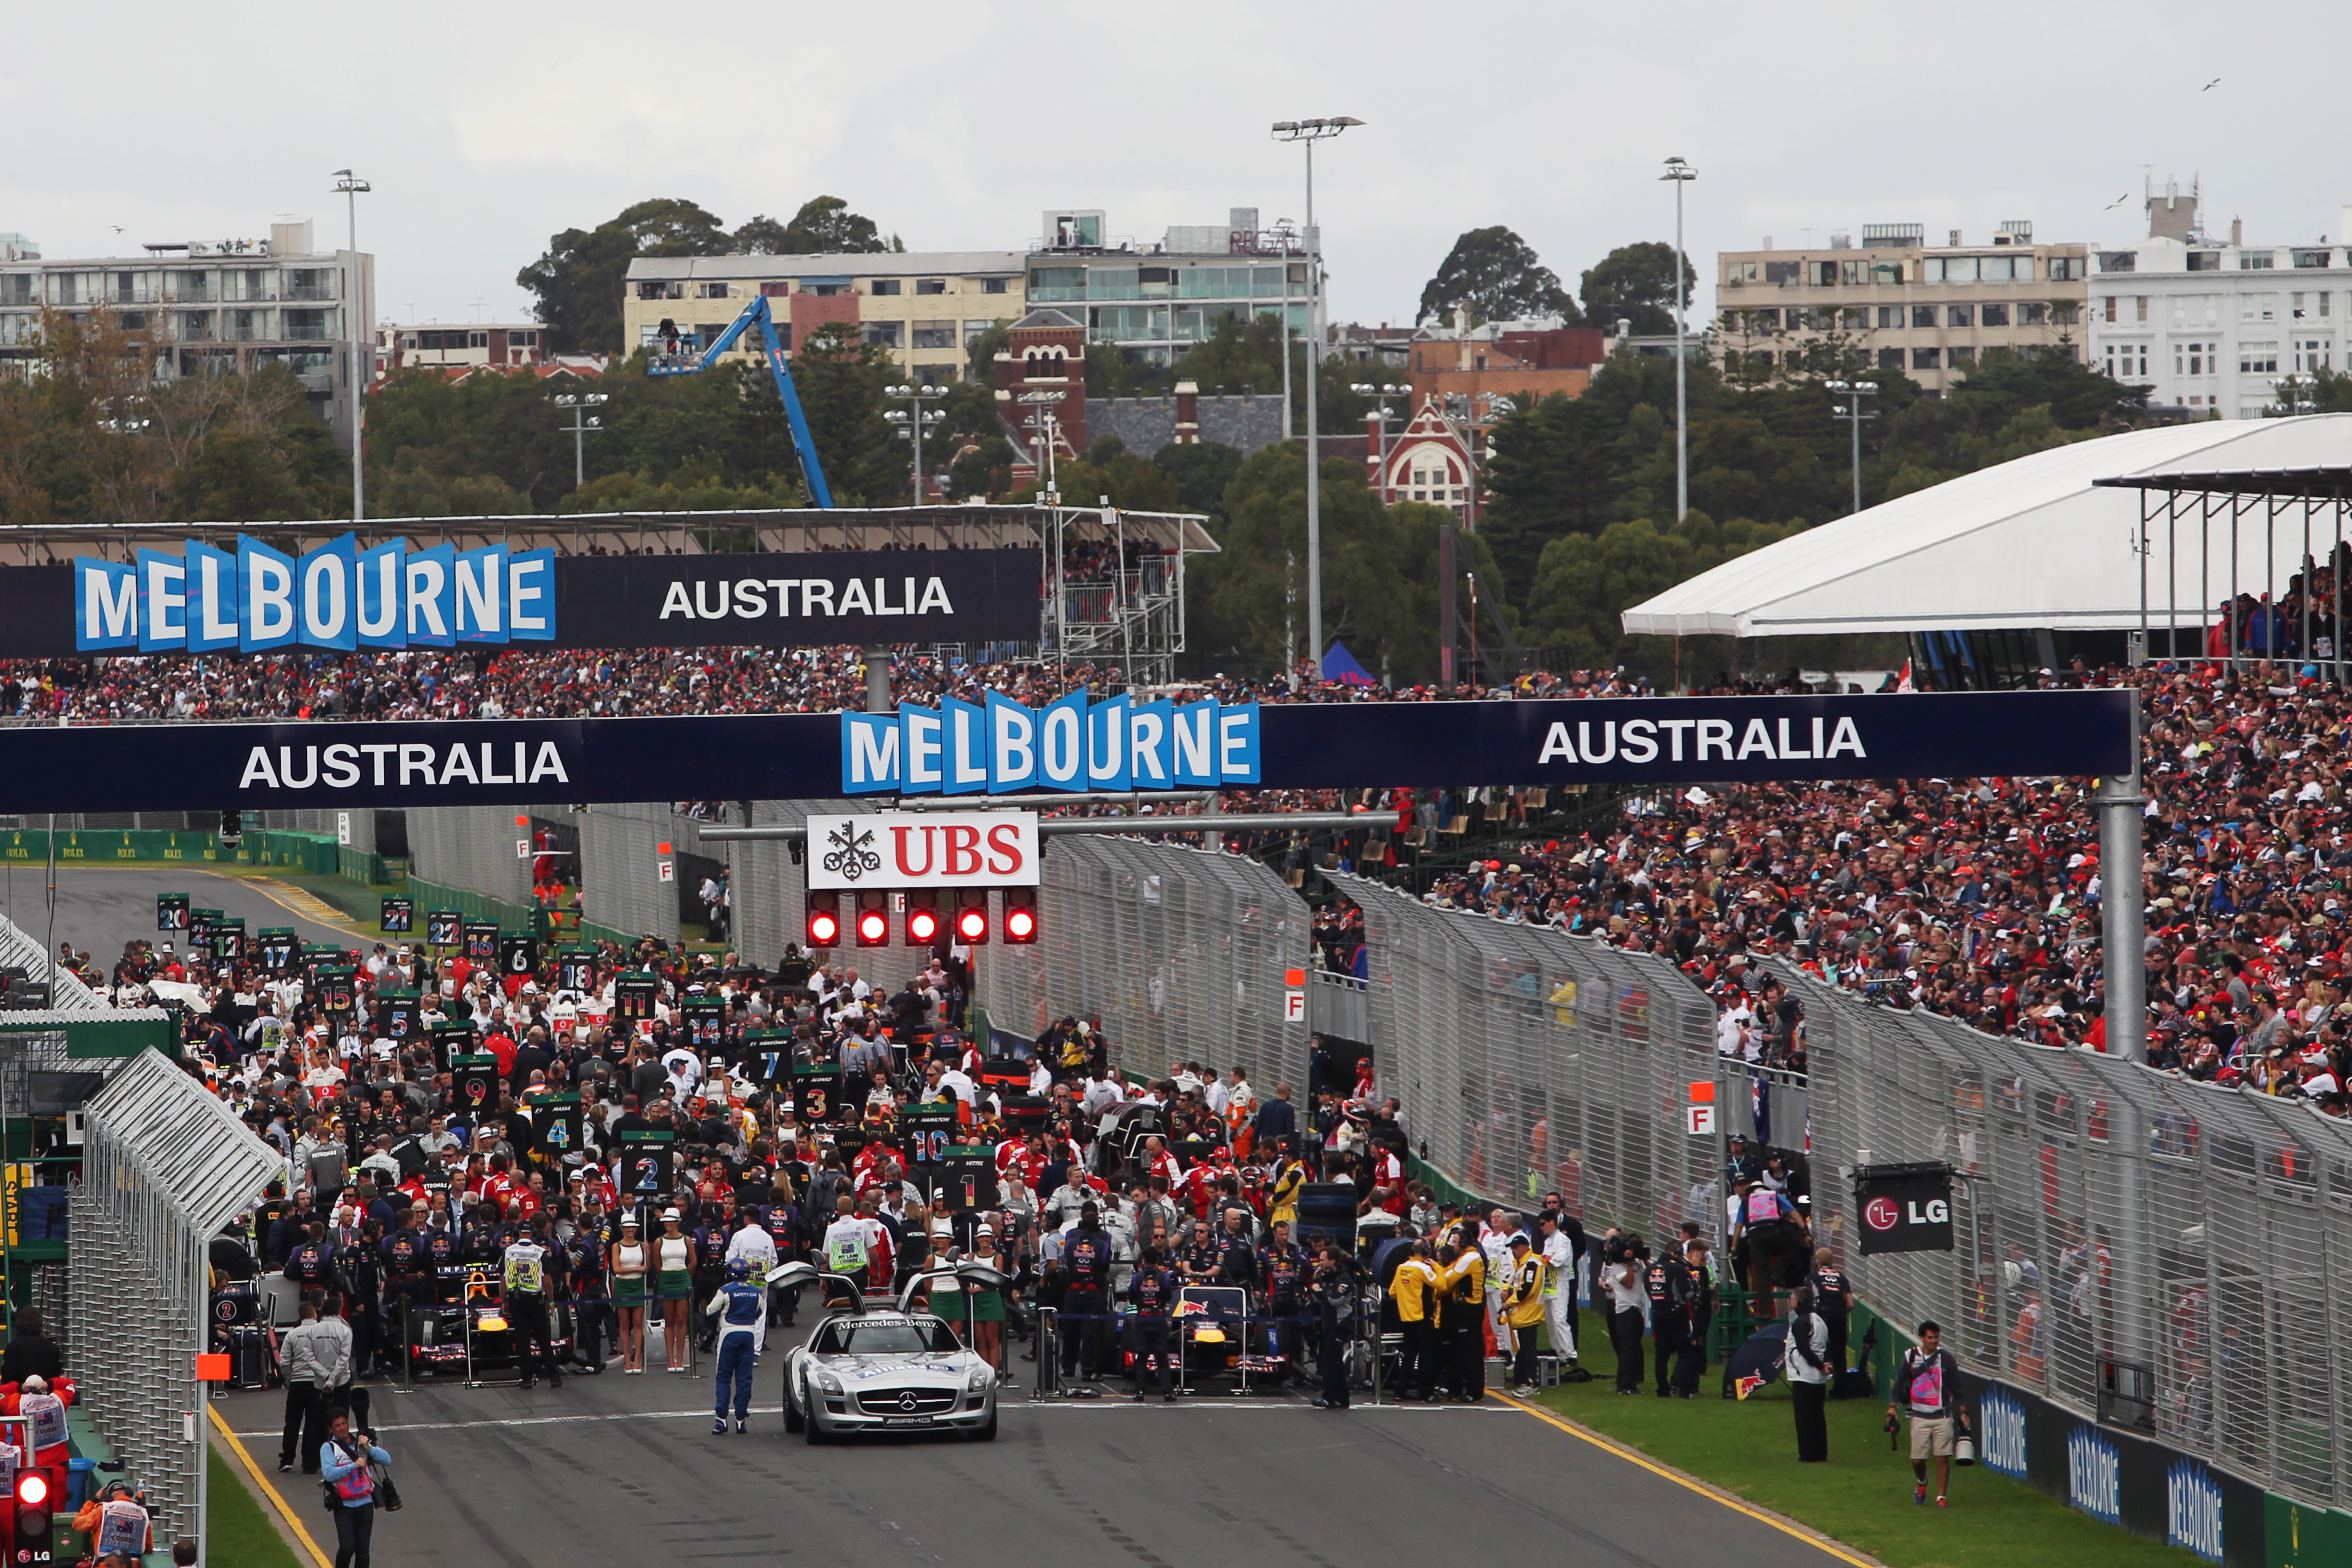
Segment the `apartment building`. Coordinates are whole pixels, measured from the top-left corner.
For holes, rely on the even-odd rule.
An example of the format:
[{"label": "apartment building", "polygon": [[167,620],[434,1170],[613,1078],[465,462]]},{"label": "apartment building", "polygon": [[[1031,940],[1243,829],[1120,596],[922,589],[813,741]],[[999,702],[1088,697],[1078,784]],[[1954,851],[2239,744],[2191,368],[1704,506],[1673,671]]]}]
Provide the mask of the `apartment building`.
[{"label": "apartment building", "polygon": [[[887,349],[909,379],[936,384],[966,379],[965,345],[994,324],[1019,320],[1024,313],[1024,258],[1021,251],[956,251],[824,255],[638,258],[630,264],[625,287],[624,313],[626,350],[650,345],[666,320],[705,346],[716,341],[752,298],[768,296],[781,339],[789,350],[828,321],[853,325],[864,341]],[[760,344],[740,342],[731,353],[752,353]]]},{"label": "apartment building", "polygon": [[1864,225],[1859,247],[1845,234],[1832,234],[1822,247],[1777,248],[1769,236],[1760,249],[1718,254],[1719,342],[1726,363],[1760,374],[1805,363],[1826,342],[1860,352],[1867,367],[1902,371],[1932,393],[1944,393],[1987,358],[2029,352],[2056,352],[2082,357],[2089,249],[2085,244],[2037,244],[2030,222],[2013,219],[1998,226],[1987,244],[1969,245],[1961,230],[1949,230],[1946,245],[1929,246],[1920,224]]},{"label": "apartment building", "polygon": [[1302,337],[1311,331],[1307,300],[1307,234],[1286,226],[1261,227],[1258,208],[1233,208],[1224,226],[1172,226],[1151,245],[1110,233],[1102,209],[1063,209],[1045,214],[1040,236],[1026,258],[1028,300],[1034,305],[1052,306],[1080,324],[1089,342],[1112,345],[1132,361],[1163,366],[1181,358],[1227,320],[1246,323],[1261,313],[1285,318]]},{"label": "apartment building", "polygon": [[25,374],[37,360],[41,313],[45,307],[79,319],[107,310],[123,328],[145,333],[156,348],[156,375],[163,380],[282,364],[299,378],[312,405],[345,447],[350,444],[350,358],[355,322],[362,343],[373,334],[373,256],[317,247],[310,218],[272,222],[268,237],[148,243],[140,257],[45,259],[37,246],[17,235],[0,239],[0,374]]},{"label": "apartment building", "polygon": [[2255,418],[2288,412],[2293,405],[2294,375],[2347,367],[2346,319],[2352,311],[2352,205],[2339,209],[2337,236],[2283,246],[2246,245],[2236,219],[2225,239],[2205,233],[2196,184],[2185,195],[2169,181],[2162,194],[2147,193],[2148,233],[2133,249],[2096,251],[2089,284],[2089,350],[2093,362],[2120,381],[2150,386],[2152,405],[2183,410],[2191,417]]}]

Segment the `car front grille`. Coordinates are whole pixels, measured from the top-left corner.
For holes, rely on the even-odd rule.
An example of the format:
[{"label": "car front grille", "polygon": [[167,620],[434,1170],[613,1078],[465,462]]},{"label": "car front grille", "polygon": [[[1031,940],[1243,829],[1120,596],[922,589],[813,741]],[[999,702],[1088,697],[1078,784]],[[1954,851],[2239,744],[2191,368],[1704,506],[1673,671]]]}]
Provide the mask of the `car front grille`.
[{"label": "car front grille", "polygon": [[930,1388],[885,1388],[860,1391],[856,1398],[861,1414],[877,1416],[937,1415],[953,1409],[959,1395],[952,1390]]}]

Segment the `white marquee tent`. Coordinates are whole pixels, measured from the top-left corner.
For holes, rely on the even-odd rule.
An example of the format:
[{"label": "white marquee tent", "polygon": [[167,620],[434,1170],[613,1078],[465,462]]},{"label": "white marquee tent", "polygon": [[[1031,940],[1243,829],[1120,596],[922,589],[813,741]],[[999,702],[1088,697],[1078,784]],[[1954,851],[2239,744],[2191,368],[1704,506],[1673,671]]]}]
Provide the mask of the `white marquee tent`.
[{"label": "white marquee tent", "polygon": [[[2230,475],[2253,484],[2294,473],[2339,496],[2352,490],[2352,413],[2252,421],[2208,422],[2120,434],[2036,454],[1891,500],[1721,564],[1623,613],[1628,634],[1747,637],[1998,628],[2117,629],[2200,625],[2200,606],[2212,606],[2232,591],[2282,592],[2306,553],[2325,563],[2347,523],[2337,500],[2202,493]],[[2101,480],[2159,483],[2158,490],[2100,486]],[[2140,550],[2144,503],[2147,509],[2145,600]]]}]

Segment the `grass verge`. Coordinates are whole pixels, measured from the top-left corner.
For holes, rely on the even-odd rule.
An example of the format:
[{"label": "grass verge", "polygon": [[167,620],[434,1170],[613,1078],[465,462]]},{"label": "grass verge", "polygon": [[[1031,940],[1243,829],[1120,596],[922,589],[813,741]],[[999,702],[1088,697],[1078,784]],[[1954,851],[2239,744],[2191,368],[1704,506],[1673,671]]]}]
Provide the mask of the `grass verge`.
[{"label": "grass verge", "polygon": [[1614,1393],[1616,1361],[1597,1313],[1581,1313],[1585,1367],[1594,1381],[1543,1391],[1535,1403],[1736,1496],[1800,1522],[1896,1568],[2190,1568],[2202,1559],[2089,1519],[2029,1486],[1979,1466],[1953,1471],[1950,1509],[1939,1510],[1930,1503],[1914,1505],[1906,1430],[1890,1451],[1882,1399],[1832,1401],[1828,1407],[1831,1459],[1824,1465],[1798,1464],[1788,1385],[1780,1382],[1743,1402],[1720,1399],[1721,1367],[1709,1367],[1695,1400],[1660,1400],[1645,1366],[1643,1393],[1629,1396]]},{"label": "grass verge", "polygon": [[[239,1568],[308,1568],[289,1544],[243,1473],[231,1458],[214,1447],[208,1460],[209,1543],[204,1561]],[[170,1542],[157,1542],[168,1552]]]}]

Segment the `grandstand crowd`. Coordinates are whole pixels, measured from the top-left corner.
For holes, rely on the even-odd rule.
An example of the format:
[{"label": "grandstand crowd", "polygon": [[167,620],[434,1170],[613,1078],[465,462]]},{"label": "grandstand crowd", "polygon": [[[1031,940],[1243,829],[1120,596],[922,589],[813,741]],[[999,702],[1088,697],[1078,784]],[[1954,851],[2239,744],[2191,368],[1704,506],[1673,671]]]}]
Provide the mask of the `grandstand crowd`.
[{"label": "grandstand crowd", "polygon": [[[1641,800],[1570,838],[1514,837],[1541,820],[1522,791],[1232,791],[1226,811],[1363,809],[1369,831],[1341,837],[1330,867],[1378,875],[1405,868],[1404,840],[1433,850],[1474,811],[1502,826],[1499,848],[1429,880],[1428,901],[1668,954],[1754,1026],[1725,1030],[1727,1049],[1773,1065],[1802,1065],[1803,1026],[1758,1012],[1764,955],[1777,955],[1841,987],[2043,1043],[2103,1045],[2097,824],[2080,781],[1932,779],[1697,788]],[[2347,699],[2313,666],[2264,660],[2042,675],[2049,684],[2136,682],[2144,700],[2151,1060],[2169,1071],[2340,1101],[2347,1039],[2345,885],[2352,847],[2341,826]],[[417,650],[257,659],[175,656],[0,663],[0,690],[18,721],[132,722],[164,719],[471,717],[832,710],[863,706],[866,673],[858,649],[627,651]],[[1119,677],[1116,669],[967,664],[902,655],[890,669],[893,694],[917,702],[996,690],[1034,704]],[[1180,695],[1240,702],[1413,700],[1437,697],[1431,689],[1216,679],[1187,684]],[[1496,700],[1649,695],[1648,682],[1619,672],[1537,673],[1474,695]],[[1328,968],[1355,973],[1363,964],[1360,927],[1342,904],[1318,921],[1318,952]],[[1228,835],[1228,847],[1267,854],[1299,882],[1320,858],[1311,836]],[[2245,615],[2247,637],[2289,640],[2283,618]],[[1709,689],[1748,692],[1801,688],[1752,682]],[[1169,802],[1159,812],[1196,813],[1198,803]]]}]

